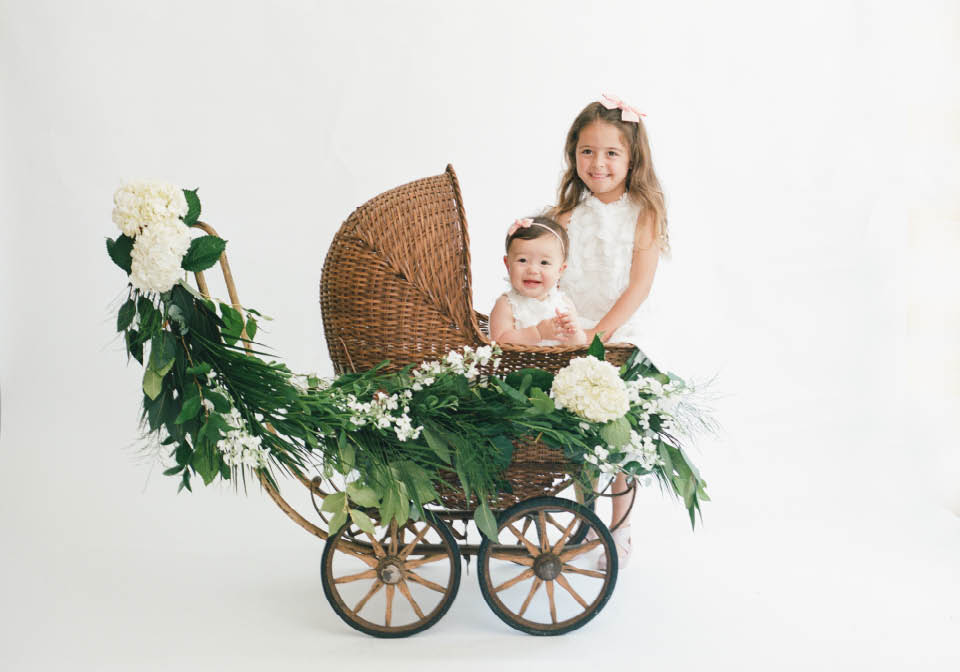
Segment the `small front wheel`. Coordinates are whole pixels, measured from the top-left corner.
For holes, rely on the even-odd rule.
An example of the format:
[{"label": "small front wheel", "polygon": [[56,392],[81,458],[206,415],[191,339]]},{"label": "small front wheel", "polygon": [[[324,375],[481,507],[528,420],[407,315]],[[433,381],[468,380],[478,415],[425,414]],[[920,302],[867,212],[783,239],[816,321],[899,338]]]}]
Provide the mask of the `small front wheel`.
[{"label": "small front wheel", "polygon": [[[498,519],[498,537],[495,543],[485,537],[479,549],[478,572],[482,595],[495,614],[512,627],[532,635],[560,635],[583,626],[597,614],[609,600],[616,582],[618,562],[614,541],[608,529],[593,512],[581,504],[557,497],[539,497],[521,502],[503,512]],[[573,535],[579,532],[585,540],[577,542]],[[597,561],[605,555],[605,569]],[[586,536],[591,529],[595,535]]]},{"label": "small front wheel", "polygon": [[426,510],[424,520],[408,522],[400,527],[393,521],[388,525],[375,524],[374,535],[369,535],[348,523],[327,540],[322,557],[322,582],[325,595],[336,613],[353,628],[376,637],[387,638],[405,637],[422,631],[434,625],[449,609],[458,591],[461,575],[461,566],[459,549],[447,525]]}]

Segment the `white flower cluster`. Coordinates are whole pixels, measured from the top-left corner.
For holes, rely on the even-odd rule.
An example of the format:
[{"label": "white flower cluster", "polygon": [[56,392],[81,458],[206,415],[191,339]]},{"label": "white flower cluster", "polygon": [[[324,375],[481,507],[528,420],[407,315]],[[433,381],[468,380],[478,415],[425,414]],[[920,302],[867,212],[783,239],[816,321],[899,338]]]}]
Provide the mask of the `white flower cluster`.
[{"label": "white flower cluster", "polygon": [[555,401],[557,408],[566,408],[577,415],[593,422],[607,422],[622,417],[629,409],[629,401],[627,388],[616,367],[609,363],[590,356],[574,359],[556,374],[551,391],[551,395]]},{"label": "white flower cluster", "polygon": [[144,180],[126,182],[115,192],[112,219],[125,235],[134,239],[131,255],[131,284],[142,291],[166,292],[182,277],[181,262],[191,243],[189,228],[179,219],[188,213],[188,206],[182,189],[164,182]]},{"label": "white flower cluster", "polygon": [[232,428],[226,432],[226,436],[217,443],[217,447],[223,454],[223,460],[229,466],[246,466],[254,468],[266,467],[269,454],[268,450],[261,445],[262,437],[250,434],[242,417],[238,410],[232,406],[229,413],[223,417]]},{"label": "white flower cluster", "polygon": [[660,418],[660,430],[666,432],[673,428],[672,418],[677,407],[689,390],[680,380],[672,380],[664,385],[654,378],[639,378],[626,384],[631,405],[640,408],[643,412],[638,418],[642,429],[650,430],[650,417],[655,415]]},{"label": "white flower cluster", "polygon": [[133,180],[125,183],[114,192],[114,207],[111,220],[129,237],[134,238],[140,234],[145,226],[158,222],[177,221],[187,213],[188,206],[182,189],[164,182],[149,180]]},{"label": "white flower cluster", "polygon": [[[390,395],[378,391],[370,402],[360,402],[354,394],[347,394],[341,405],[341,409],[351,413],[350,422],[359,427],[369,424],[380,429],[388,430],[392,428],[400,442],[418,438],[424,427],[414,427],[408,414],[410,410],[408,402],[412,395],[409,389]],[[397,416],[393,412],[402,410]]]},{"label": "white flower cluster", "polygon": [[474,349],[469,346],[463,346],[462,353],[455,350],[448,352],[441,360],[437,360],[425,362],[412,371],[413,380],[412,389],[417,392],[435,383],[437,377],[443,374],[456,374],[463,375],[469,380],[475,380],[479,375],[479,368],[490,363],[495,371],[499,366],[502,349],[494,343]]},{"label": "white flower cluster", "polygon": [[135,238],[131,254],[131,283],[137,289],[162,293],[170,290],[183,276],[181,265],[183,257],[189,248],[191,240],[188,226],[177,220],[165,220],[152,223]]},{"label": "white flower cluster", "polygon": [[630,442],[625,446],[617,448],[599,445],[595,446],[592,452],[588,452],[584,456],[585,461],[598,466],[601,473],[608,474],[613,474],[621,472],[627,464],[636,462],[645,470],[651,470],[662,462],[652,433],[641,434],[631,429],[630,436]]}]

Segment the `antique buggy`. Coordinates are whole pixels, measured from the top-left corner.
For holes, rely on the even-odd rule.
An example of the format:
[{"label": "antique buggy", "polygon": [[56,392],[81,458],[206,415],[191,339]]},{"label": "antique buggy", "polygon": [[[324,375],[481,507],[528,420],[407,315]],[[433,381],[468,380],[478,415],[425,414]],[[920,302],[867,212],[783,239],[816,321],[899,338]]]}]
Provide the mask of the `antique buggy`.
[{"label": "antique buggy", "polygon": [[[494,612],[510,626],[534,635],[559,635],[583,626],[606,604],[614,588],[619,567],[612,535],[574,486],[577,466],[565,461],[561,453],[531,438],[516,439],[512,460],[503,477],[510,486],[499,493],[496,504],[498,539],[482,538],[469,526],[477,500],[467,501],[459,489],[441,490],[442,503],[402,526],[377,522],[372,535],[349,523],[329,535],[321,500],[336,491],[333,481],[294,473],[308,490],[321,523],[312,522],[298,512],[265,478],[261,482],[280,508],[301,527],[326,541],[322,559],[323,592],[338,615],[355,629],[379,637],[405,637],[433,626],[450,608],[460,586],[462,558],[477,557],[477,572],[483,596]],[[487,345],[486,316],[473,311],[469,243],[460,188],[452,166],[442,174],[408,183],[377,196],[355,210],[336,233],[323,266],[320,296],[326,340],[336,373],[369,370],[388,358],[390,370],[440,357],[452,349]],[[584,348],[506,346],[498,374],[534,367],[556,372],[574,357],[586,354]],[[631,355],[632,345],[609,345],[606,358],[619,366]],[[239,303],[224,256],[223,265],[232,302]],[[556,496],[563,491],[580,494],[569,499]]]}]

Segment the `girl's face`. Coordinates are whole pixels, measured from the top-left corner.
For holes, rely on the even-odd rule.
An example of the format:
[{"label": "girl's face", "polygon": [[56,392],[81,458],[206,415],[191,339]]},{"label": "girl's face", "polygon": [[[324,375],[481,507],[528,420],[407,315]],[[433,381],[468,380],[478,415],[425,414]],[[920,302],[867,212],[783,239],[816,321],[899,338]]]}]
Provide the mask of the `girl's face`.
[{"label": "girl's face", "polygon": [[503,259],[508,271],[512,287],[523,296],[542,300],[556,284],[565,267],[561,244],[556,236],[549,233],[534,239],[514,239],[511,243],[508,253]]},{"label": "girl's face", "polygon": [[609,203],[619,199],[625,191],[625,185],[629,164],[629,153],[618,128],[604,121],[597,120],[584,127],[579,134],[576,150],[576,160],[577,174],[591,192],[602,202]]}]

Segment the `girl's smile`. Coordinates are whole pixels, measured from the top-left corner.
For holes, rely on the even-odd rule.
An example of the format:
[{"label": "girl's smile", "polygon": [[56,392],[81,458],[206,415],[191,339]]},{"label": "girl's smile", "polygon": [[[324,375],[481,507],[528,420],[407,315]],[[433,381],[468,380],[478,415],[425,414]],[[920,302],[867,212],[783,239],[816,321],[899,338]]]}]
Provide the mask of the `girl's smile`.
[{"label": "girl's smile", "polygon": [[591,192],[602,202],[609,203],[619,199],[625,191],[625,185],[629,164],[629,154],[619,130],[611,124],[603,121],[597,120],[584,127],[580,132],[576,149],[577,165],[577,174]]}]

